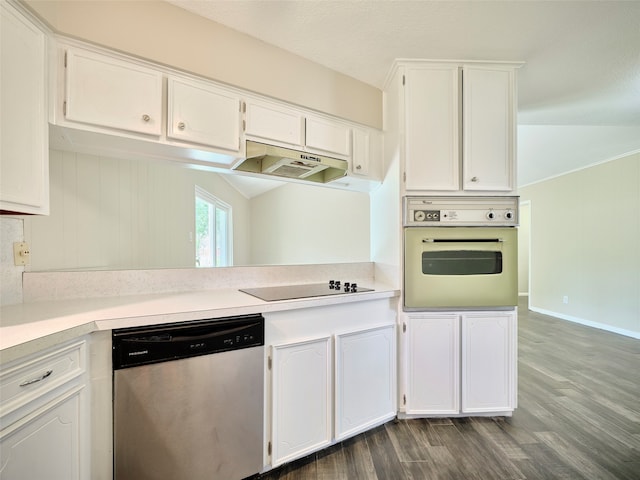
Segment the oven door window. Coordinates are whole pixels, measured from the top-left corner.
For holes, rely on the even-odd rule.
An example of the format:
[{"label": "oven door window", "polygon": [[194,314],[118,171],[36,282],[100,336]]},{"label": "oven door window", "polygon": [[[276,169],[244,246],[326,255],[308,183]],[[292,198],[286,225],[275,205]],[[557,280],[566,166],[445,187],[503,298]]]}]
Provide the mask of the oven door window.
[{"label": "oven door window", "polygon": [[501,274],[503,269],[502,252],[498,251],[458,250],[451,251],[428,251],[422,253],[422,273],[425,275],[458,276],[463,275],[490,275]]}]

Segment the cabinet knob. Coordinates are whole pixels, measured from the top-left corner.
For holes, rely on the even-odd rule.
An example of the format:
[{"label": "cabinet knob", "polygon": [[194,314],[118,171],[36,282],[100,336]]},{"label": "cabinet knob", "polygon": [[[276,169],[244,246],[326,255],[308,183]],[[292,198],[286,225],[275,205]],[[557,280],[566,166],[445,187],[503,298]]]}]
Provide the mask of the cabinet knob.
[{"label": "cabinet knob", "polygon": [[151,118],[149,115],[145,114],[142,115],[142,120],[145,122],[149,122]]},{"label": "cabinet knob", "polygon": [[178,125],[178,129],[180,130],[184,130],[186,126],[184,122],[179,122]]},{"label": "cabinet knob", "polygon": [[471,182],[478,182],[479,180],[477,176],[475,176],[471,178]]},{"label": "cabinet knob", "polygon": [[362,166],[361,165],[357,165],[356,168],[357,170],[361,170],[362,168]]}]

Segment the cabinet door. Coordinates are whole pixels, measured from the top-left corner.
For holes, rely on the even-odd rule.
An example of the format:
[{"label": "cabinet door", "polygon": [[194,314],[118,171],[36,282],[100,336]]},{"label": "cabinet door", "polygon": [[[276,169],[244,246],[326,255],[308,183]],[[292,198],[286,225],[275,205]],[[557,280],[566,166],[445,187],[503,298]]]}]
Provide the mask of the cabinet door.
[{"label": "cabinet door", "polygon": [[455,65],[436,65],[408,66],[405,73],[405,113],[406,147],[405,153],[406,165],[406,190],[454,191],[459,189],[459,134],[460,124],[459,101],[460,92],[459,83],[459,68]]},{"label": "cabinet door", "polygon": [[411,414],[454,414],[459,412],[459,400],[460,366],[459,362],[460,346],[460,322],[457,314],[413,314],[408,316],[408,337],[407,394],[406,413]]},{"label": "cabinet door", "polygon": [[335,416],[335,439],[339,440],[352,436],[396,416],[395,397],[395,325],[389,325],[368,330],[336,335],[335,362],[336,407]]},{"label": "cabinet door", "polygon": [[301,113],[293,109],[274,104],[252,101],[246,101],[246,115],[245,134],[249,136],[256,137],[258,141],[261,139],[274,141],[284,143],[295,146],[303,146],[303,129],[304,119]]},{"label": "cabinet door", "polygon": [[44,33],[4,0],[0,5],[0,45],[1,49],[0,60],[0,130],[2,134],[0,145],[0,210],[19,213],[38,214],[49,214],[48,157],[48,132],[46,108],[46,38]]},{"label": "cabinet door", "polygon": [[352,152],[351,173],[355,175],[365,177],[374,180],[380,180],[382,169],[382,135],[379,131],[360,128],[352,128]]},{"label": "cabinet door", "polygon": [[272,347],[272,465],[275,466],[305,455],[329,444],[331,440],[331,405],[330,336],[307,341],[276,346]]},{"label": "cabinet door", "polygon": [[513,69],[465,66],[463,70],[463,130],[464,134],[463,163],[463,189],[473,191],[513,191],[515,163],[515,102],[514,98],[515,82],[515,73]]},{"label": "cabinet door", "polygon": [[305,127],[305,144],[309,149],[318,151],[332,155],[336,155],[344,157],[350,157],[351,151],[351,129],[345,124],[311,116],[307,116]]},{"label": "cabinet door", "polygon": [[160,72],[135,64],[122,61],[95,53],[69,49],[66,54],[66,109],[65,118],[74,121],[133,132],[159,136],[161,132],[162,92],[162,76]]},{"label": "cabinet door", "polygon": [[0,433],[0,480],[26,479],[33,480],[78,480],[86,475],[82,465],[80,429],[81,390],[76,390],[62,397],[30,415],[22,421],[8,427]]},{"label": "cabinet door", "polygon": [[235,151],[239,151],[240,125],[240,100],[237,95],[212,86],[196,82],[189,82],[175,78],[168,78],[168,105],[167,136],[174,139]]},{"label": "cabinet door", "polygon": [[470,313],[462,315],[462,411],[466,413],[508,411],[515,409],[516,387],[516,363],[517,341],[516,314],[511,312],[493,312],[489,313]]}]

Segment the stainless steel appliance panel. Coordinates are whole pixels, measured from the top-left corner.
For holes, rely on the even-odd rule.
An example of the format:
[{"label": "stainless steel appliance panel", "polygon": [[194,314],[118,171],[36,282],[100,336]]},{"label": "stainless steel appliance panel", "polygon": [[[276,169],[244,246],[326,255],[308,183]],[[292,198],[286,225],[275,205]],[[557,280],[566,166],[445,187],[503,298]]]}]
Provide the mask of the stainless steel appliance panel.
[{"label": "stainless steel appliance panel", "polygon": [[[241,479],[259,472],[263,467],[263,435],[264,405],[263,401],[264,345],[114,370],[114,426],[115,480],[165,480],[169,479],[210,480],[228,480]],[[232,332],[223,342],[236,341]],[[196,339],[194,345],[196,349],[203,342]]]}]

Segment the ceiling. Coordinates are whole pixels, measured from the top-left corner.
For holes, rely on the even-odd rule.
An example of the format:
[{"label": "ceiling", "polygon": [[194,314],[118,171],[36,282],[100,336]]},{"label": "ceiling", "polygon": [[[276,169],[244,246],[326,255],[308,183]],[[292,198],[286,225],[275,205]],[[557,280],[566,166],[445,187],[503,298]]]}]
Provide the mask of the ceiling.
[{"label": "ceiling", "polygon": [[616,157],[640,149],[640,1],[511,1],[301,0],[168,0],[173,4],[381,89],[394,59],[405,58],[525,61],[518,73],[518,182],[521,186]]}]

